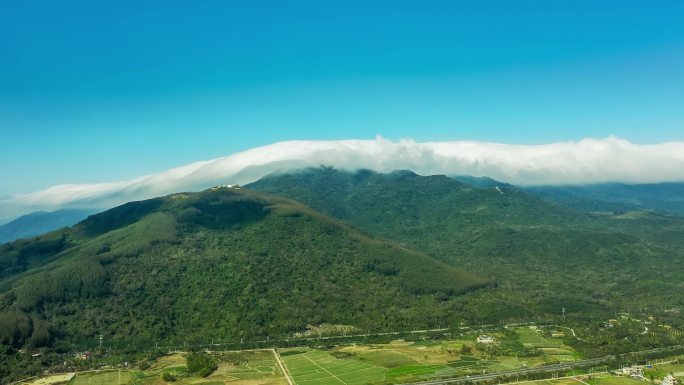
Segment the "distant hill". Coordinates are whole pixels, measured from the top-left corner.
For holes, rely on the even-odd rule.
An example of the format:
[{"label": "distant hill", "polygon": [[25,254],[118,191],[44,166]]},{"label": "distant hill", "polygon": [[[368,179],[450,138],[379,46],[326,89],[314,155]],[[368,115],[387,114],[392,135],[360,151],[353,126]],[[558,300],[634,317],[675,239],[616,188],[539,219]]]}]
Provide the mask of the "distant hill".
[{"label": "distant hill", "polygon": [[435,326],[452,318],[455,323],[463,316],[452,311],[468,293],[495,283],[422,254],[386,241],[376,239],[294,201],[244,189],[220,188],[197,193],[181,193],[144,201],[129,203],[89,217],[73,227],[0,246],[0,344],[41,346],[50,344],[60,349],[93,346],[101,333],[109,346],[153,347],[156,342],[185,343],[286,336],[321,323],[352,325],[362,329],[382,330],[420,326]]},{"label": "distant hill", "polygon": [[684,216],[684,183],[635,184],[637,185],[614,183],[608,184],[598,184],[579,186],[536,186],[522,188],[529,193],[551,201],[557,202],[566,206],[588,211],[624,211],[647,210]]},{"label": "distant hill", "polygon": [[578,317],[619,310],[632,306],[683,306],[683,300],[679,294],[684,274],[684,220],[645,213],[607,214],[596,215],[556,205],[515,188],[484,181],[484,189],[443,176],[419,176],[409,171],[380,174],[369,171],[350,173],[328,168],[321,168],[268,176],[247,187],[297,199],[317,209],[377,236],[399,242],[407,247],[425,252],[448,263],[495,278],[499,284],[498,288],[478,293],[478,306],[463,308],[476,313],[476,317],[494,322],[500,319],[532,319],[550,314],[559,314],[563,307]]},{"label": "distant hill", "polygon": [[67,226],[71,226],[86,218],[87,216],[97,212],[97,210],[89,209],[64,209],[50,212],[39,211],[24,215],[0,226],[0,243],[9,242],[21,238],[32,237]]},{"label": "distant hill", "polygon": [[645,210],[667,214],[684,216],[684,183],[632,184],[613,183],[581,185],[541,186],[515,186],[486,177],[460,176],[453,176],[454,179],[474,187],[483,188],[491,188],[498,186],[516,189],[560,205],[583,211],[613,211],[620,212]]}]

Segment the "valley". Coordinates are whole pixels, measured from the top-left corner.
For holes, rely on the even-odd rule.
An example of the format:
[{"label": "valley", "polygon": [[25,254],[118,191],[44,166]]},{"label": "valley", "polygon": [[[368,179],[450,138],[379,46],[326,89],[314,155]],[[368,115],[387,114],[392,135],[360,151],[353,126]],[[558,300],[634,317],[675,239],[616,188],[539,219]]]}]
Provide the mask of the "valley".
[{"label": "valley", "polygon": [[[18,382],[22,385],[42,385],[64,383],[74,385],[87,384],[138,385],[172,383],[185,384],[277,384],[300,385],[337,384],[362,385],[476,383],[486,384],[515,383],[550,385],[564,385],[564,381],[587,382],[597,385],[634,385],[640,382],[658,382],[672,372],[677,377],[684,377],[684,345],[652,349],[606,357],[588,358],[574,347],[577,337],[570,336],[570,328],[558,326],[512,325],[503,327],[467,328],[407,334],[407,338],[384,337],[384,341],[369,342],[369,338],[383,337],[379,335],[365,335],[363,340],[349,340],[345,343],[319,345],[323,340],[293,347],[225,351],[218,344],[199,349],[214,365],[209,374],[200,376],[189,371],[188,352],[154,353],[140,356],[137,362],[122,361],[131,357],[107,353],[94,353],[91,357],[78,359],[98,369],[50,375]],[[635,378],[622,374],[624,367],[639,368],[640,378]],[[283,341],[272,341],[271,345],[283,344]]]}]

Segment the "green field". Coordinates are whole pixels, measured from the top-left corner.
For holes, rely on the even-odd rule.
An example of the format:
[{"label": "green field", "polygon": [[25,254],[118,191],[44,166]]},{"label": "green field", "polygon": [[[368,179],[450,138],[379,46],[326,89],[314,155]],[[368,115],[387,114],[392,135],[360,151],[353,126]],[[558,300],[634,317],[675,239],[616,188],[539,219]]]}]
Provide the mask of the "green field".
[{"label": "green field", "polygon": [[289,355],[282,357],[294,381],[299,385],[312,385],[319,384],[323,385],[332,384],[338,384],[359,385],[384,379],[387,369],[367,364],[355,359],[336,358],[325,352],[314,350],[310,350],[299,354]]},{"label": "green field", "polygon": [[510,342],[533,344],[537,355],[527,357],[512,355],[496,355],[494,346],[484,346],[475,342],[478,334],[470,334],[442,340],[408,341],[398,340],[385,344],[369,344],[332,347],[321,350],[296,348],[282,350],[282,356],[294,380],[299,384],[345,384],[394,383],[416,381],[437,378],[461,376],[539,366],[547,363],[576,360],[578,354],[568,346],[564,345],[561,339],[544,337],[542,331],[528,328],[518,328],[513,333],[506,331],[491,334],[498,340],[495,346]]},{"label": "green field", "polygon": [[[70,381],[69,385],[160,385],[168,383],[161,379],[162,373],[167,372],[176,378],[175,384],[184,385],[188,384],[209,385],[241,384],[258,385],[286,385],[287,382],[277,367],[273,354],[269,351],[245,351],[239,353],[215,354],[214,357],[218,363],[218,369],[206,378],[200,378],[188,374],[185,365],[185,359],[183,355],[177,354],[161,357],[144,370],[122,370],[119,378],[119,370],[113,370],[102,372],[91,372],[78,374]],[[225,359],[227,354],[234,360],[240,360],[238,364],[228,363]]]},{"label": "green field", "polygon": [[[296,385],[341,384],[345,385],[388,384],[471,375],[539,366],[549,363],[576,359],[577,353],[557,338],[549,338],[549,332],[530,328],[509,329],[498,329],[489,333],[496,341],[491,344],[481,344],[476,342],[479,333],[449,336],[442,339],[410,341],[398,340],[387,343],[335,346],[317,349],[307,348],[289,348],[280,350],[280,355]],[[68,385],[163,385],[162,375],[166,372],[175,378],[175,384],[184,385],[194,384],[205,385],[245,384],[254,385],[287,385],[286,381],[277,364],[271,350],[215,353],[210,354],[219,367],[206,378],[200,378],[187,373],[185,354],[174,354],[163,356],[136,369],[78,373]],[[594,380],[590,385],[632,385],[620,383],[621,379]],[[658,370],[684,371],[684,366],[664,365]],[[519,356],[520,349],[531,354]],[[562,380],[553,380],[555,385],[570,385],[563,383],[555,383]],[[579,384],[573,380],[573,385]]]},{"label": "green field", "polygon": [[665,364],[657,364],[651,369],[645,369],[644,373],[646,377],[653,376],[658,379],[661,379],[669,374],[672,374],[681,381],[684,380],[684,364],[669,363]]},{"label": "green field", "polygon": [[72,385],[110,385],[127,384],[131,383],[133,376],[131,372],[114,370],[114,371],[99,372],[79,374],[74,377],[69,384]]},{"label": "green field", "polygon": [[624,377],[609,375],[600,375],[586,380],[587,383],[591,385],[635,385],[644,384],[644,382],[632,378]]},{"label": "green field", "polygon": [[661,365],[656,365],[656,368],[660,371],[662,371],[666,373],[673,373],[675,377],[682,378],[684,378],[684,364],[659,364]]}]

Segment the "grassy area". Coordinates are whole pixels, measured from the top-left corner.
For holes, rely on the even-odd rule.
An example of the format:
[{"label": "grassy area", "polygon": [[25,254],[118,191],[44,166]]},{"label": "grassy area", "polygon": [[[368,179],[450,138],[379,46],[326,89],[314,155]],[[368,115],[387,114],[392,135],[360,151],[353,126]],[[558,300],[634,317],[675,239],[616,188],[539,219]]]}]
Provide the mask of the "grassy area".
[{"label": "grassy area", "polygon": [[656,365],[656,368],[660,371],[662,371],[666,373],[672,373],[677,377],[681,378],[684,377],[684,364],[659,364],[661,365]]},{"label": "grassy area", "polygon": [[338,384],[359,385],[385,379],[386,369],[364,363],[358,360],[349,358],[336,358],[325,352],[314,350],[310,350],[302,353],[284,356],[283,359],[295,382],[300,385],[317,385]]},{"label": "grassy area", "polygon": [[516,342],[535,343],[536,354],[532,356],[502,355],[491,354],[496,349],[476,343],[477,333],[444,340],[412,341],[397,340],[387,344],[371,344],[333,347],[324,350],[292,349],[283,349],[282,356],[297,384],[349,383],[358,384],[375,383],[394,383],[415,381],[441,377],[452,377],[518,369],[526,367],[535,367],[554,362],[576,360],[577,353],[558,338],[544,337],[542,331],[526,328],[521,328],[513,333],[507,332],[491,333],[498,340],[497,345],[505,343],[504,338],[512,339]]},{"label": "grassy area", "polygon": [[549,379],[518,383],[518,385],[583,385],[582,381],[586,381],[586,378],[578,377],[573,378]]},{"label": "grassy area", "polygon": [[601,375],[579,376],[568,378],[552,379],[540,380],[517,383],[516,385],[635,385],[639,384],[643,385],[647,383],[626,377],[621,377],[608,374],[599,374]]},{"label": "grassy area", "polygon": [[66,373],[68,374],[49,375],[51,376],[41,377],[34,380],[23,382],[19,385],[43,385],[62,384],[70,381],[74,377],[74,373]]},{"label": "grassy area", "polygon": [[584,380],[590,385],[643,385],[645,382],[631,378],[611,375],[607,375],[595,376],[590,379]]},{"label": "grassy area", "polygon": [[534,348],[542,348],[551,349],[555,348],[559,349],[564,346],[562,339],[550,337],[544,337],[542,332],[539,328],[533,327],[519,327],[513,329],[518,336],[520,341],[524,346]]},{"label": "grassy area", "polygon": [[[68,385],[162,385],[170,382],[162,380],[162,374],[167,373],[177,380],[170,383],[182,385],[196,384],[203,385],[247,384],[252,385],[286,385],[287,383],[277,366],[271,351],[245,351],[237,353],[216,354],[214,357],[218,363],[218,369],[206,378],[202,378],[187,374],[185,356],[178,354],[164,356],[156,360],[146,370],[114,370],[99,372],[79,373],[70,381]],[[30,385],[39,385],[38,382]]]},{"label": "grassy area", "polygon": [[112,371],[98,372],[79,374],[74,377],[69,383],[71,385],[112,385],[127,384],[131,383],[134,376],[131,372],[124,370],[122,371],[114,370]]},{"label": "grassy area", "polygon": [[672,373],[675,377],[681,380],[684,380],[684,364],[657,364],[650,368],[645,370],[644,373],[646,377],[652,376],[657,379],[661,379],[668,375]]}]

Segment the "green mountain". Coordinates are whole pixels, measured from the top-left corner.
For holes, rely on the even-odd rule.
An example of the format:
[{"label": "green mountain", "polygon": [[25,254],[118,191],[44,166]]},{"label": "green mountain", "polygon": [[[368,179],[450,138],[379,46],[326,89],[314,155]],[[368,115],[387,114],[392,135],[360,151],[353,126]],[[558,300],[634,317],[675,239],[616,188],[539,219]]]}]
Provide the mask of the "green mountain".
[{"label": "green mountain", "polygon": [[92,216],[73,227],[0,246],[0,343],[7,345],[53,346],[62,351],[95,345],[101,333],[109,345],[148,348],[158,343],[184,343],[254,339],[286,335],[306,329],[308,325],[325,323],[351,325],[363,329],[381,330],[419,326],[434,326],[451,318],[456,323],[462,314],[454,312],[477,289],[489,287],[493,282],[390,242],[378,240],[292,200],[243,189],[217,188],[198,193],[183,193],[127,204]]},{"label": "green mountain", "polygon": [[67,226],[71,226],[79,222],[91,214],[97,212],[96,210],[80,209],[63,209],[50,212],[39,211],[24,215],[0,226],[0,243],[10,242],[20,238],[32,237]]},{"label": "green mountain", "polygon": [[479,306],[465,306],[463,311],[472,312],[473,317],[489,321],[543,318],[559,314],[564,307],[570,317],[591,317],[637,307],[683,306],[684,300],[679,294],[684,286],[684,219],[645,213],[604,214],[596,215],[559,206],[507,186],[480,188],[443,176],[420,176],[408,171],[380,174],[368,171],[350,173],[326,168],[269,176],[247,187],[290,197],[379,237],[395,241],[409,248],[422,251],[447,263],[486,275],[499,282],[496,289],[479,292],[473,298]]}]

